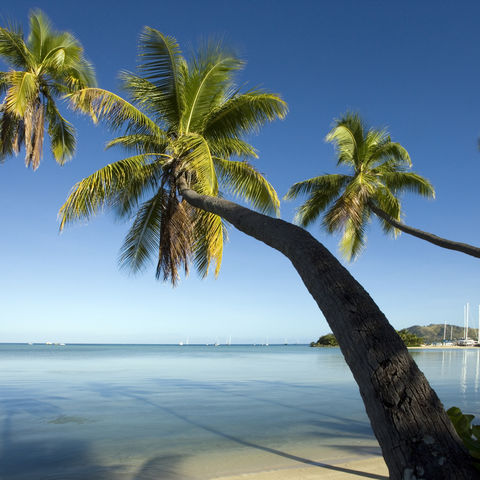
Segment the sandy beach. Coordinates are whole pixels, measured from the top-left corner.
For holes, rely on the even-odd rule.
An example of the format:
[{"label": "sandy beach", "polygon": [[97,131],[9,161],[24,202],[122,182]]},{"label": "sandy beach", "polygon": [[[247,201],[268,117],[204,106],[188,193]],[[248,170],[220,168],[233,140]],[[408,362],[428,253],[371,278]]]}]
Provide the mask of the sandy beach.
[{"label": "sandy beach", "polygon": [[319,463],[314,466],[303,467],[297,468],[297,467],[278,469],[255,473],[248,473],[230,476],[215,477],[213,480],[338,480],[369,479],[388,480],[388,470],[382,457],[371,457],[367,459],[358,460],[337,464],[325,464]]}]

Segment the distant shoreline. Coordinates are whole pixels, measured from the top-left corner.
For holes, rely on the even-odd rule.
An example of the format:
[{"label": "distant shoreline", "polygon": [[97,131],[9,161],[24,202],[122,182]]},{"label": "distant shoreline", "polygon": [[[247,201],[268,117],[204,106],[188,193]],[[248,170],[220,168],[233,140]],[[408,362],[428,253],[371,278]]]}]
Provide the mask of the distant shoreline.
[{"label": "distant shoreline", "polygon": [[474,346],[469,346],[449,345],[427,345],[425,346],[418,346],[406,347],[410,350],[411,349],[462,349],[460,350],[469,349],[479,349],[480,347]]}]

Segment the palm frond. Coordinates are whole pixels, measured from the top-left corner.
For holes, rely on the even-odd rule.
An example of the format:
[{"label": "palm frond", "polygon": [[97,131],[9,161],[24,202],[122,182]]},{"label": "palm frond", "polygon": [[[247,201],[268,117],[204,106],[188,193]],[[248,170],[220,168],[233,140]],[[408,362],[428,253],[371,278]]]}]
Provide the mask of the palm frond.
[{"label": "palm frond", "polygon": [[327,135],[325,139],[326,141],[335,145],[337,156],[337,166],[342,164],[351,166],[355,165],[355,156],[357,145],[355,137],[349,128],[344,125],[339,125],[332,129]]},{"label": "palm frond", "polygon": [[142,204],[139,209],[132,225],[128,232],[120,251],[119,259],[119,263],[122,268],[127,268],[134,273],[141,271],[148,263],[155,254],[156,257],[159,246],[160,232],[162,221],[162,216],[165,209],[166,199],[166,193],[161,188],[153,197]]},{"label": "palm frond", "polygon": [[219,107],[213,110],[206,119],[203,134],[207,139],[216,139],[228,137],[239,136],[249,133],[258,131],[262,125],[269,121],[277,119],[283,119],[287,113],[288,109],[287,104],[281,99],[279,95],[258,90],[253,90],[243,94],[237,94],[230,98]]},{"label": "palm frond", "polygon": [[383,174],[383,181],[387,187],[391,189],[395,193],[400,193],[406,191],[412,192],[428,198],[435,198],[435,193],[433,185],[425,178],[412,172],[389,172]]},{"label": "palm frond", "polygon": [[24,138],[24,127],[23,120],[19,118],[11,112],[7,112],[4,105],[0,107],[0,162],[4,162],[5,158],[13,154],[18,154]]},{"label": "palm frond", "polygon": [[178,126],[184,106],[183,89],[184,78],[181,66],[184,62],[179,45],[173,37],[167,36],[156,30],[149,27],[145,27],[140,37],[140,48],[139,57],[141,62],[139,69],[145,79],[153,84],[156,88],[156,95],[152,102],[156,105],[157,109],[168,121],[172,127]]},{"label": "palm frond", "polygon": [[34,63],[32,56],[27,47],[24,41],[22,30],[18,27],[14,25],[4,28],[0,27],[0,56],[10,65],[14,68],[30,68]]},{"label": "palm frond", "polygon": [[232,73],[242,68],[244,64],[240,59],[222,49],[220,45],[209,44],[200,52],[189,71],[189,76],[185,79],[184,88],[185,105],[182,117],[182,131],[187,134],[191,132],[202,133],[206,115],[223,100],[232,84]]},{"label": "palm frond", "polygon": [[194,134],[181,136],[175,143],[182,159],[183,166],[183,170],[194,175],[195,180],[191,187],[199,194],[216,196],[218,192],[218,182],[212,155],[207,141],[202,136]]},{"label": "palm frond", "polygon": [[163,276],[164,281],[170,280],[174,287],[179,279],[179,270],[183,267],[185,275],[188,275],[188,267],[191,253],[192,253],[194,235],[192,221],[192,208],[185,201],[179,202],[171,191],[162,216],[160,235],[159,253],[156,274],[157,279]]},{"label": "palm frond", "polygon": [[246,162],[240,161],[231,161],[220,158],[214,157],[213,161],[217,172],[222,181],[229,190],[236,196],[242,198],[248,202],[256,209],[263,213],[275,214],[279,217],[280,209],[280,203],[277,195],[271,184],[252,166]]},{"label": "palm frond", "polygon": [[100,119],[106,121],[113,129],[117,129],[127,124],[127,130],[131,130],[137,133],[149,133],[160,136],[162,132],[155,122],[133,105],[114,93],[98,88],[85,88],[65,96],[72,105],[73,109],[90,115],[95,123]]},{"label": "palm frond", "polygon": [[258,158],[256,149],[248,143],[238,138],[232,137],[225,137],[216,139],[209,138],[208,142],[212,155],[219,157],[228,159],[233,156],[245,159]]},{"label": "palm frond", "polygon": [[368,165],[373,165],[384,160],[390,161],[394,161],[398,167],[410,167],[412,164],[408,151],[401,145],[399,143],[388,141],[388,142],[378,145],[374,148],[372,148],[368,159]]},{"label": "palm frond", "polygon": [[18,71],[11,71],[8,75],[8,79],[9,87],[6,93],[5,100],[6,110],[13,113],[19,117],[23,117],[27,109],[38,96],[39,92],[39,85],[36,75],[30,72]]},{"label": "palm frond", "polygon": [[[401,204],[397,197],[393,194],[389,188],[382,187],[375,192],[375,196],[371,199],[377,206],[395,220],[400,221],[401,219]],[[395,228],[388,222],[382,218],[378,217],[383,230],[386,234],[393,233],[395,237],[400,234],[399,230]]]},{"label": "palm frond", "polygon": [[295,217],[295,222],[305,227],[309,226],[330,204],[338,198],[341,190],[347,182],[351,181],[351,177],[344,175],[338,175],[325,175],[294,184],[287,193],[285,199],[293,199],[302,194],[309,194],[309,198],[297,210]]},{"label": "palm frond", "polygon": [[205,278],[208,274],[210,265],[213,261],[215,264],[215,276],[218,276],[221,266],[223,251],[224,237],[226,232],[221,217],[212,213],[196,209],[196,220],[194,228],[194,233],[195,241],[193,249],[194,261],[195,266],[199,274]]},{"label": "palm frond", "polygon": [[107,149],[114,147],[120,147],[129,152],[142,153],[156,153],[159,155],[168,155],[165,153],[170,141],[167,136],[163,131],[160,136],[145,133],[125,135],[116,138],[107,143],[106,148]]},{"label": "palm frond", "polygon": [[350,176],[339,174],[328,174],[312,178],[304,181],[298,182],[291,186],[284,198],[286,200],[291,200],[296,198],[300,195],[304,195],[316,192],[318,190],[325,190],[328,192],[336,192],[348,182],[354,178]]},{"label": "palm frond", "polygon": [[60,222],[60,230],[63,230],[66,224],[83,218],[87,219],[99,212],[105,204],[114,205],[120,193],[128,188],[133,179],[148,177],[151,172],[148,168],[146,169],[148,154],[143,154],[124,159],[106,166],[80,181],[73,187],[66,201],[59,211]]},{"label": "palm frond", "polygon": [[52,35],[52,26],[50,21],[46,15],[40,10],[32,11],[29,17],[30,30],[27,42],[30,50],[38,62],[41,62],[46,52],[45,51],[46,43]]},{"label": "palm frond", "polygon": [[73,157],[76,147],[75,130],[72,124],[63,117],[58,110],[52,98],[47,98],[46,117],[48,121],[48,133],[50,137],[50,142],[52,154],[57,162],[62,165]]},{"label": "palm frond", "polygon": [[365,226],[368,221],[368,212],[364,212],[362,220],[359,224],[351,219],[346,220],[344,231],[339,245],[341,253],[347,261],[354,261],[365,247],[366,243]]}]

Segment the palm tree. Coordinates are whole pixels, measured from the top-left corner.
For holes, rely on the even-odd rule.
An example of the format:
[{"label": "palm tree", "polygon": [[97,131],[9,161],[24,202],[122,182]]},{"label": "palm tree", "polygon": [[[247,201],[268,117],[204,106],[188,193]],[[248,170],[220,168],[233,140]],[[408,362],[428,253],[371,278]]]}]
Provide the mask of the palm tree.
[{"label": "palm tree", "polygon": [[21,28],[14,26],[8,28],[0,27],[0,57],[9,67],[8,71],[0,73],[0,95],[4,94],[4,99],[0,106],[0,161],[12,154],[17,154],[23,144],[25,148],[25,162],[35,170],[39,166],[43,150],[45,122],[47,122],[52,154],[59,164],[63,164],[73,156],[75,148],[75,131],[72,125],[60,114],[55,100],[60,96],[95,84],[95,75],[92,67],[84,57],[82,47],[71,33],[54,31],[47,17],[40,10],[30,13],[30,32],[26,42]]},{"label": "palm tree", "polygon": [[327,174],[296,183],[290,188],[285,197],[290,200],[306,193],[308,198],[297,210],[296,221],[306,228],[323,213],[323,225],[329,233],[342,232],[340,247],[342,254],[349,260],[355,259],[366,245],[366,228],[372,213],[378,217],[385,233],[392,233],[396,236],[401,231],[448,249],[456,250],[480,258],[480,248],[442,238],[406,225],[401,221],[402,209],[398,195],[406,191],[414,192],[425,197],[434,198],[434,189],[428,180],[419,175],[409,171],[411,162],[408,152],[398,143],[392,141],[386,130],[368,128],[357,114],[347,113],[335,122],[334,126],[325,139],[336,146],[337,154],[337,166],[346,167],[352,170],[351,174]]},{"label": "palm tree", "polygon": [[66,223],[95,214],[105,203],[114,207],[120,217],[135,217],[121,250],[120,264],[135,271],[141,270],[156,256],[156,275],[177,283],[181,266],[187,274],[191,257],[201,275],[207,275],[211,263],[215,262],[215,274],[219,272],[222,256],[225,226],[219,216],[193,208],[178,196],[179,178],[185,179],[197,192],[215,197],[222,195],[220,187],[247,201],[264,213],[278,213],[279,201],[275,190],[247,160],[257,156],[253,147],[239,137],[256,130],[264,123],[285,116],[287,105],[277,95],[257,89],[241,93],[233,84],[233,74],[242,68],[243,62],[232,53],[212,43],[204,45],[198,56],[188,62],[183,58],[176,40],[147,27],[141,37],[140,75],[124,72],[121,77],[124,89],[130,98],[131,104],[111,92],[96,88],[83,89],[69,95],[73,107],[105,120],[115,129],[126,127],[124,134],[109,143],[107,148],[119,146],[133,155],[103,168],[76,184],[61,211],[61,229]]},{"label": "palm tree", "polygon": [[69,96],[74,106],[98,119],[105,119],[114,128],[126,127],[125,134],[110,142],[109,147],[119,145],[133,152],[132,156],[109,165],[76,184],[60,211],[61,225],[96,214],[105,205],[113,207],[122,216],[137,213],[122,249],[121,263],[138,269],[155,253],[157,257],[157,273],[174,281],[178,278],[176,271],[180,265],[187,266],[191,251],[201,273],[205,274],[211,261],[216,260],[218,271],[222,242],[222,218],[241,231],[276,249],[289,258],[329,323],[358,385],[393,480],[408,478],[468,479],[474,476],[472,463],[434,391],[381,311],[361,286],[326,248],[300,227],[249,209],[222,198],[219,186],[227,187],[262,211],[273,212],[278,209],[278,201],[272,187],[244,160],[232,160],[233,156],[252,157],[255,151],[241,137],[266,121],[285,116],[286,106],[279,97],[266,92],[252,91],[243,94],[232,88],[232,74],[242,65],[237,58],[217,47],[210,46],[189,63],[185,61],[175,40],[147,27],[142,34],[141,75],[123,74],[123,81],[132,103],[112,93],[97,89],[85,89]]}]

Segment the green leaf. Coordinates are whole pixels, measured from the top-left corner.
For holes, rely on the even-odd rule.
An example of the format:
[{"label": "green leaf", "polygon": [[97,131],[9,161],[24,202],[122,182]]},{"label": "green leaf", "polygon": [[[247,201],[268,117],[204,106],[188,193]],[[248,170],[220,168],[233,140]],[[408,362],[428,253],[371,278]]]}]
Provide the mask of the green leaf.
[{"label": "green leaf", "polygon": [[215,157],[213,161],[218,174],[226,188],[234,195],[243,199],[250,203],[256,209],[264,213],[275,214],[279,217],[280,209],[280,203],[277,195],[274,189],[260,173],[252,166],[246,162],[225,160],[220,158]]}]

